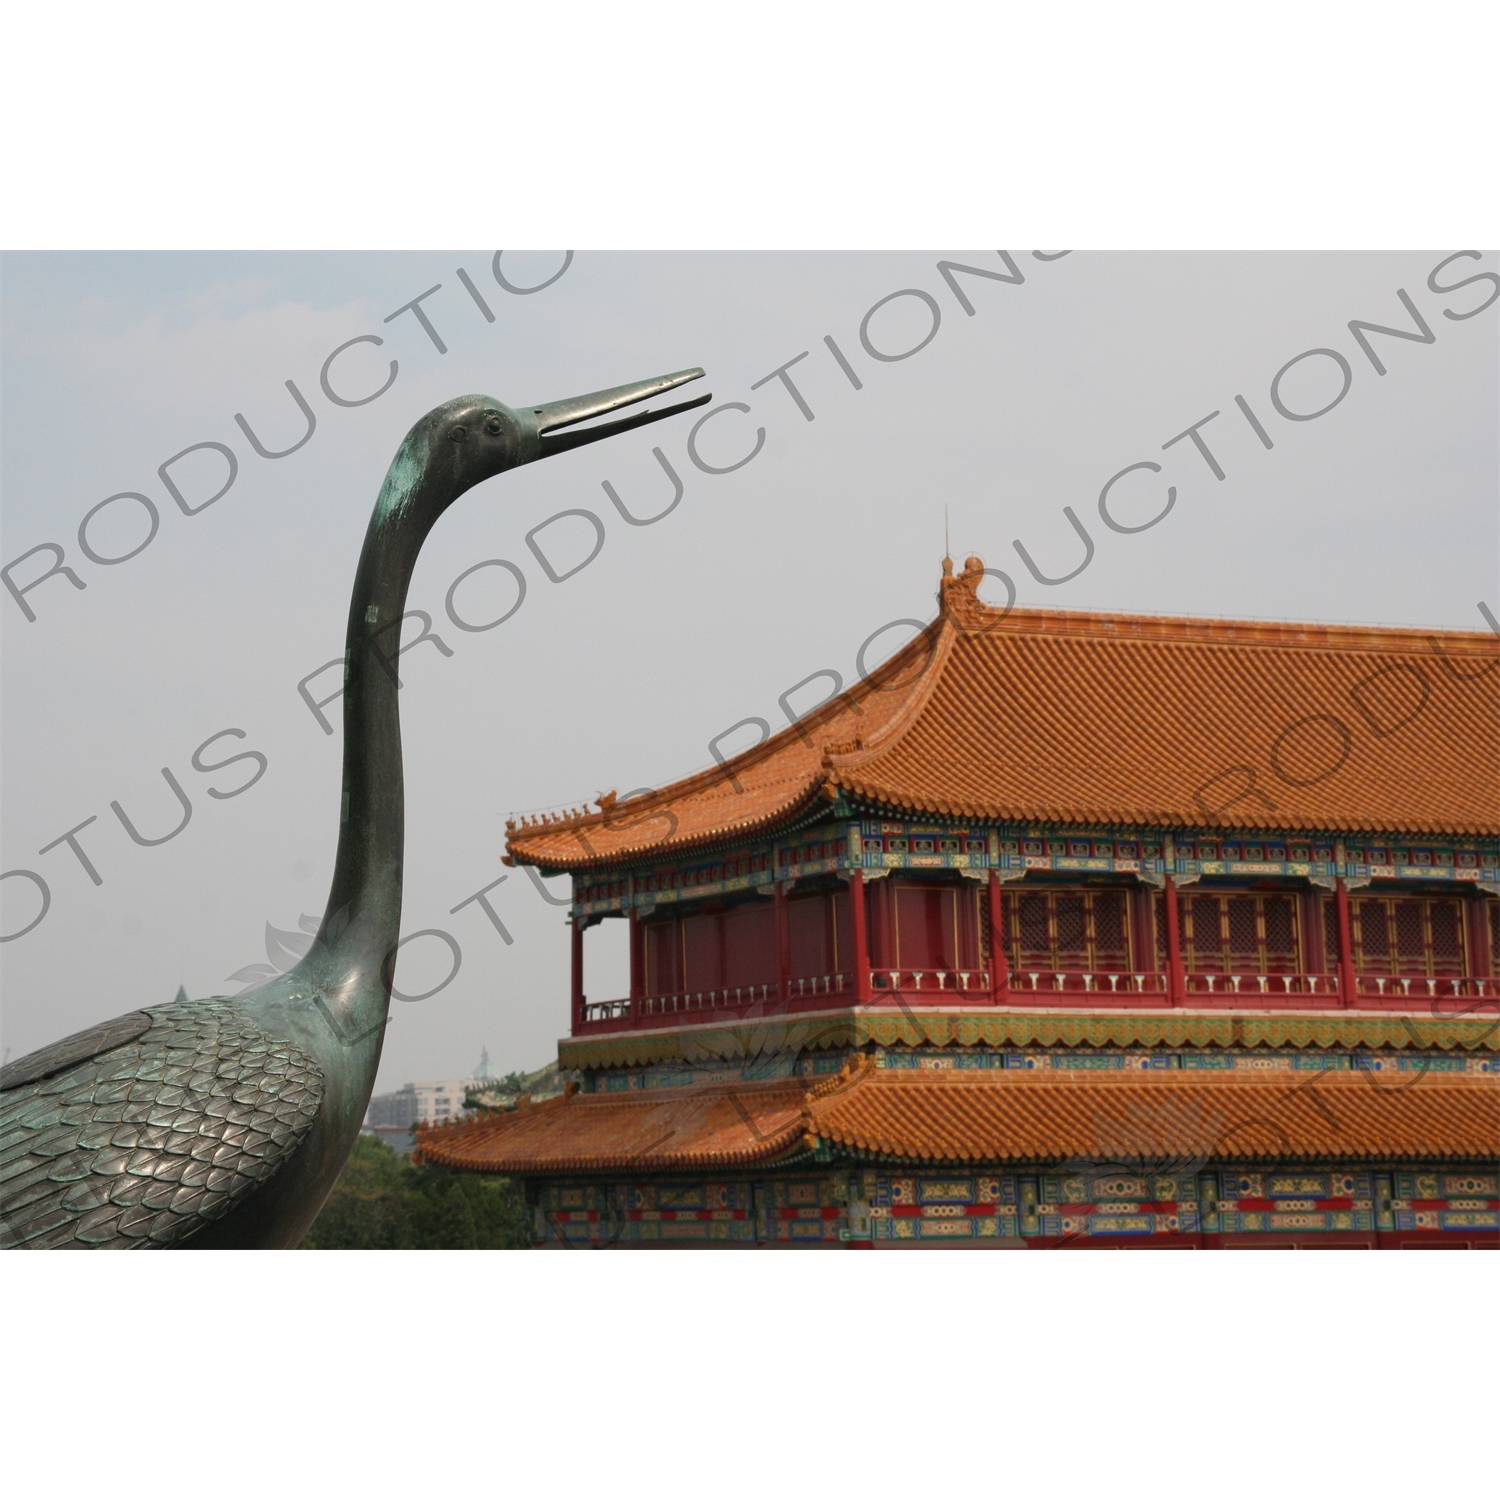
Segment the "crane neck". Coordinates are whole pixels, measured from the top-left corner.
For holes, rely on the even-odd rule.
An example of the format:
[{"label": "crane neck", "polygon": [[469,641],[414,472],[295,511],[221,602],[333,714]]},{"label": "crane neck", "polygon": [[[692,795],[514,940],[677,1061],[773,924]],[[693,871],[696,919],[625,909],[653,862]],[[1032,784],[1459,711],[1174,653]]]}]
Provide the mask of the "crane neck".
[{"label": "crane neck", "polygon": [[317,983],[343,1028],[354,1036],[383,1021],[388,1010],[401,915],[404,842],[404,790],[397,663],[407,590],[422,545],[435,522],[469,485],[456,469],[425,421],[410,431],[388,472],[369,523],[354,582],[347,625],[343,703],[344,740],[339,836],[329,897],[317,938],[300,968]]}]

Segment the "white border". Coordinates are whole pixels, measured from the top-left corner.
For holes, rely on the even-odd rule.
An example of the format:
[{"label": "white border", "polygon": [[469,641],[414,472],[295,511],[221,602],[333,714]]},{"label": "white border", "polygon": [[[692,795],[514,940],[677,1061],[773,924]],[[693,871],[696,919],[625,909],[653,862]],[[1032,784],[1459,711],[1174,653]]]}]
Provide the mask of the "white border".
[{"label": "white border", "polygon": [[1500,203],[1492,188],[1494,6],[1456,0],[1437,11],[1299,0],[1211,8],[1178,0],[1133,6],[1089,0],[1048,7],[955,0],[938,7],[761,2],[751,9],[667,1],[645,8],[580,0],[561,8],[455,0],[438,10],[268,0],[250,11],[170,2],[127,7],[84,0],[67,11],[11,7],[2,31],[9,61],[0,106],[5,175],[0,242],[12,248],[443,247],[469,243],[627,248],[881,248],[1038,239],[1109,248],[1323,248],[1494,243]]}]

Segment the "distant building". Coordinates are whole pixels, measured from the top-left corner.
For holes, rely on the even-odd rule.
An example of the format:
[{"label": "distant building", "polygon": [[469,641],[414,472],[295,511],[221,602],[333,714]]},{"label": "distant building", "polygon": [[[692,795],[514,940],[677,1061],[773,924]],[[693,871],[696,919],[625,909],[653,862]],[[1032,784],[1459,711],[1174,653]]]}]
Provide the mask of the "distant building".
[{"label": "distant building", "polygon": [[430,1125],[444,1123],[463,1114],[466,1094],[470,1088],[482,1086],[488,1080],[478,1077],[431,1083],[409,1083],[396,1092],[375,1096],[370,1100],[365,1121],[366,1127],[378,1130],[406,1130],[418,1124]]},{"label": "distant building", "polygon": [[395,1092],[372,1097],[367,1108],[363,1128],[387,1133],[411,1130],[417,1124],[427,1125],[445,1123],[464,1114],[466,1096],[470,1090],[480,1090],[493,1084],[487,1047],[482,1047],[480,1060],[471,1077],[426,1084],[408,1083]]}]

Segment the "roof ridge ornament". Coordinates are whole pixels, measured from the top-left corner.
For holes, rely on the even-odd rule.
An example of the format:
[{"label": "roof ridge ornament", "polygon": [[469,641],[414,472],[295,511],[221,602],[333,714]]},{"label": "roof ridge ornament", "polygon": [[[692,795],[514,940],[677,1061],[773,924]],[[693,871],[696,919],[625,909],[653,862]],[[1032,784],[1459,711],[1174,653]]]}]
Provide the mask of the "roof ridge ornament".
[{"label": "roof ridge ornament", "polygon": [[866,748],[862,730],[857,732],[852,740],[826,742],[823,748],[822,765],[824,769],[834,769],[833,762],[834,757],[857,754]]},{"label": "roof ridge ornament", "polygon": [[990,623],[990,618],[995,612],[978,597],[978,589],[986,575],[985,565],[979,556],[971,555],[965,559],[963,571],[955,576],[953,570],[954,565],[951,557],[944,557],[938,596],[940,613],[962,628],[972,628]]}]

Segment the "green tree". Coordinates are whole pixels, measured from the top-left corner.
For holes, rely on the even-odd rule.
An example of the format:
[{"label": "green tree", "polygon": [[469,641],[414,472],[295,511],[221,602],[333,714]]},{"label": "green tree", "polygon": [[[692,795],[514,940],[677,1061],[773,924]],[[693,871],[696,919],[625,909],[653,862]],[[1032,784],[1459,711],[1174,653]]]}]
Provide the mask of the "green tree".
[{"label": "green tree", "polygon": [[417,1167],[377,1137],[361,1134],[332,1193],[302,1243],[304,1249],[527,1249],[531,1243],[531,1218],[520,1184],[510,1179],[455,1172],[432,1166]]}]

